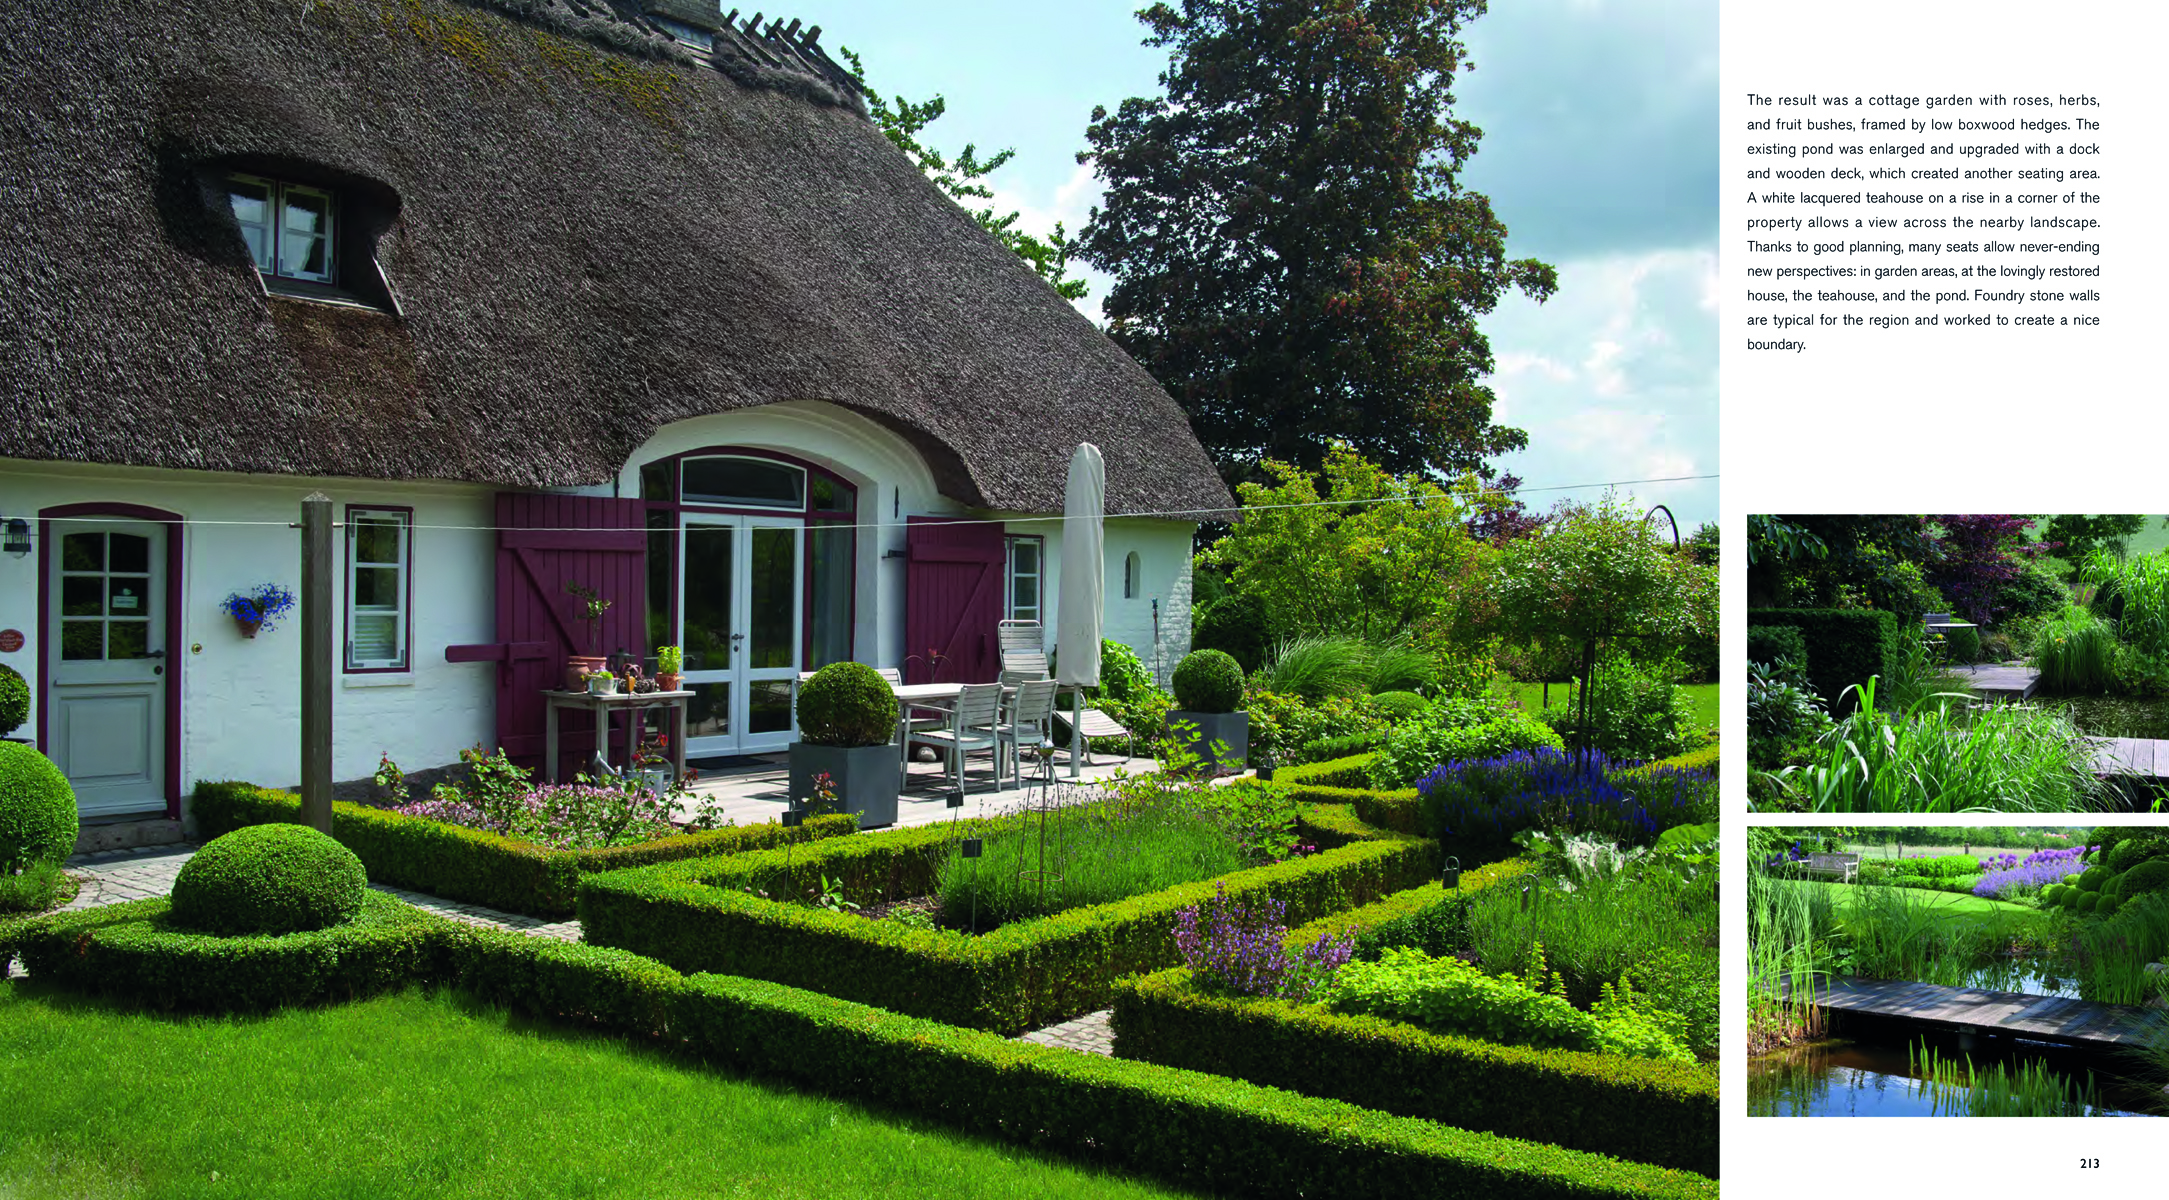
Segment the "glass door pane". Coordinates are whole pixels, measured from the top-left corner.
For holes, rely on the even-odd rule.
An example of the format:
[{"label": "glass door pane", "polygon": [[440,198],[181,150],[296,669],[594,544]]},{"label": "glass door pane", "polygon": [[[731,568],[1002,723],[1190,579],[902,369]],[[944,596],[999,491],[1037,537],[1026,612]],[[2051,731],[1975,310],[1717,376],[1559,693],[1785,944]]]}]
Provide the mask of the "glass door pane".
[{"label": "glass door pane", "polygon": [[733,524],[687,524],[683,534],[680,573],[681,644],[684,656],[683,686],[694,693],[689,702],[687,734],[689,751],[713,753],[731,753],[736,723],[733,718],[735,643],[737,529]]},{"label": "glass door pane", "polygon": [[755,669],[796,667],[796,625],[799,616],[797,556],[799,528],[757,527],[750,530],[752,545],[749,605],[749,665]]}]

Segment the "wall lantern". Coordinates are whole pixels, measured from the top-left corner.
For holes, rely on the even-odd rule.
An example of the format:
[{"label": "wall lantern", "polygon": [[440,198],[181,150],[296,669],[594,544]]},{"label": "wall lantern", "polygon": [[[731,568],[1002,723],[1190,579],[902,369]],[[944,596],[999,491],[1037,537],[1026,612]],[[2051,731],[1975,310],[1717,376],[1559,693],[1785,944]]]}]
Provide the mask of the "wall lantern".
[{"label": "wall lantern", "polygon": [[20,558],[26,556],[31,550],[29,523],[25,518],[17,517],[6,519],[4,531],[4,541],[0,541],[0,548],[13,557]]}]

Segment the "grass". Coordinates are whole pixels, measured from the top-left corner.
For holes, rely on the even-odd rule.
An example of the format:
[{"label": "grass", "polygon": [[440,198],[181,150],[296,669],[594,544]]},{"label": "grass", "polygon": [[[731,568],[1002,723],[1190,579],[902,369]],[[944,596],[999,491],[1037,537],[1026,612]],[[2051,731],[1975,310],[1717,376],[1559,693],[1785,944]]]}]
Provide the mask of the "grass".
[{"label": "grass", "polygon": [[2116,636],[2114,624],[2079,605],[2069,605],[2044,625],[2035,640],[2034,664],[2040,675],[2040,686],[2053,693],[2082,694],[2110,691],[2116,683]]},{"label": "grass", "polygon": [[41,912],[69,902],[77,895],[78,886],[57,864],[37,863],[26,867],[21,874],[0,874],[0,914]]},{"label": "grass", "polygon": [[1968,918],[1992,914],[2016,913],[2038,918],[2039,911],[2028,906],[1959,893],[1931,891],[1917,888],[1887,888],[1874,885],[1846,884],[1812,880],[1798,882],[1796,886],[1829,891],[1834,910],[1841,912],[1851,909],[1865,892],[1902,892],[1920,898],[1919,902],[1937,910],[1939,916]]},{"label": "grass", "polygon": [[[1232,872],[1247,865],[1237,840],[1225,826],[1172,795],[1134,806],[1096,805],[1059,811],[1042,822],[1031,817],[986,836],[980,858],[965,858],[957,851],[944,863],[938,885],[942,923],[957,927],[971,925],[979,929],[1078,907],[1102,904]],[[1043,869],[1051,876],[1043,888],[1035,874]]]},{"label": "grass", "polygon": [[135,1011],[18,981],[0,992],[0,1196],[141,1197],[228,1195],[264,1198],[528,1197],[1158,1196],[1178,1193],[822,1097],[738,1079],[621,1039],[515,1018],[454,993],[411,992],[331,1008],[285,1011],[264,1018],[169,1018]]},{"label": "grass", "polygon": [[[1677,684],[1674,691],[1689,698],[1693,705],[1693,718],[1697,726],[1714,729],[1720,724],[1719,707],[1719,684]],[[1503,685],[1510,689],[1510,696],[1526,711],[1533,714],[1543,711],[1546,684],[1540,683],[1513,682]],[[1549,686],[1553,704],[1560,704],[1572,685],[1554,681]]]}]

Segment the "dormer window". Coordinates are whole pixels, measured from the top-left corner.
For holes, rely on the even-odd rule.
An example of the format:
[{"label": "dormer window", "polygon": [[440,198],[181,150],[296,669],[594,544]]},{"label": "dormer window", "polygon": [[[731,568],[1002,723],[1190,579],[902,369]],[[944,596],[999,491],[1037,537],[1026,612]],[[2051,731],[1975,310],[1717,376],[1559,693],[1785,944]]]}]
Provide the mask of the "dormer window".
[{"label": "dormer window", "polygon": [[323,189],[237,173],[229,178],[228,191],[233,213],[261,274],[328,285],[335,283],[335,206],[333,194]]}]

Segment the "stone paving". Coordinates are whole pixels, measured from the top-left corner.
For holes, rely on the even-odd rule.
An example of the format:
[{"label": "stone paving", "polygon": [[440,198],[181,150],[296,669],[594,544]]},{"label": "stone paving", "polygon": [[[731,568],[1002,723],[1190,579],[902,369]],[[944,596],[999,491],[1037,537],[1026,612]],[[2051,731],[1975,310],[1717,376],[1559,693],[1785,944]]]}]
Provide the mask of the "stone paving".
[{"label": "stone paving", "polygon": [[[183,844],[81,855],[68,860],[65,870],[80,884],[79,894],[63,910],[76,910],[170,894],[174,877],[198,846]],[[550,921],[372,883],[374,888],[453,920],[472,925],[507,929],[569,942],[582,940],[578,920]],[[1105,1055],[1113,1054],[1109,1012],[1104,1010],[1022,1036],[1020,1040]],[[9,962],[8,978],[22,977],[25,973],[19,962]]]}]

